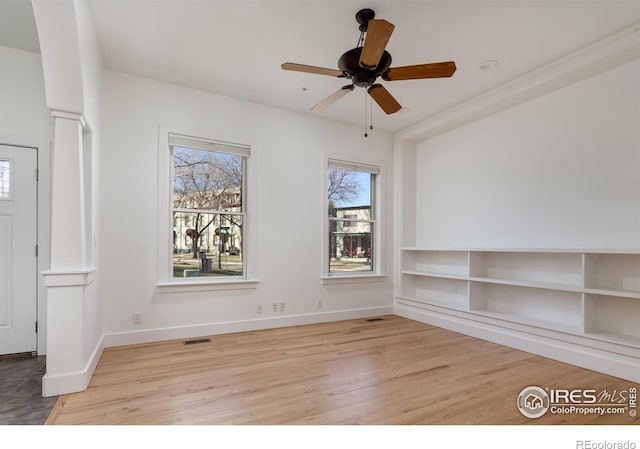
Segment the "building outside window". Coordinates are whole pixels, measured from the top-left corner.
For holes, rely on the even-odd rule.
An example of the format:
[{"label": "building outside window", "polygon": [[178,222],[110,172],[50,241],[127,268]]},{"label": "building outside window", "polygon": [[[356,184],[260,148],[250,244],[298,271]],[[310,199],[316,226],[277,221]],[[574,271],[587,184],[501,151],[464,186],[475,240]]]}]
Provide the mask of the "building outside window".
[{"label": "building outside window", "polygon": [[[355,227],[357,226],[357,222],[355,221],[345,221],[344,223],[344,227]],[[346,219],[354,219],[354,220],[358,219],[358,215],[356,214],[345,214],[344,217]]]},{"label": "building outside window", "polygon": [[336,274],[352,274],[371,273],[376,271],[375,262],[376,248],[374,235],[378,230],[376,224],[376,180],[380,172],[379,167],[335,160],[329,160],[327,178],[328,200],[328,240],[329,246],[328,269],[329,275]]}]

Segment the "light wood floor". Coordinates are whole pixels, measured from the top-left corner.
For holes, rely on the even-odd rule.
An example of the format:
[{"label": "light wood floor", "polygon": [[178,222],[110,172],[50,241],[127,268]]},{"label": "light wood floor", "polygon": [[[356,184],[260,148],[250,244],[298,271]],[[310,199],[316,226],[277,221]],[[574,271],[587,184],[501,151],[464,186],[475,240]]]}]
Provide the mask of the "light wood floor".
[{"label": "light wood floor", "polygon": [[61,396],[47,420],[47,424],[531,424],[627,424],[640,422],[627,414],[614,416],[547,415],[535,420],[522,416],[516,408],[517,395],[526,386],[620,390],[635,386],[629,382],[395,316],[385,316],[383,321],[368,322],[363,319],[209,337],[212,342],[185,346],[182,340],[105,349],[88,390]]}]

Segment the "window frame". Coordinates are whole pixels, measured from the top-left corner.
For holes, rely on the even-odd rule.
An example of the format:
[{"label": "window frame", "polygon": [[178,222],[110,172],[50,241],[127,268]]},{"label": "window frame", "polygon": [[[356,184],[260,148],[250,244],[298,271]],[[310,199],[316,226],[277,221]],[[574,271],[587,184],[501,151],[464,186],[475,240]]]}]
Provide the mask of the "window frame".
[{"label": "window frame", "polygon": [[[238,139],[215,139],[207,136],[213,134],[196,130],[186,130],[159,126],[158,188],[158,277],[157,286],[159,293],[188,292],[256,288],[258,281],[253,270],[252,231],[249,213],[251,206],[248,202],[251,197],[249,191],[251,183],[249,177],[252,161],[252,145],[244,143],[236,143]],[[241,193],[242,209],[240,213],[221,210],[200,210],[200,212],[221,215],[240,215],[242,219],[242,253],[243,271],[242,275],[190,277],[181,278],[173,276],[173,228],[174,212],[185,211],[189,208],[175,208],[173,198],[174,181],[173,162],[173,147],[183,147],[238,155],[243,157],[243,168]]]},{"label": "window frame", "polygon": [[[340,283],[367,282],[385,279],[384,256],[385,250],[382,244],[382,236],[386,230],[383,222],[384,212],[384,204],[385,166],[384,162],[369,160],[365,161],[337,156],[324,155],[322,178],[322,210],[323,216],[322,220],[321,257],[321,280],[323,284]],[[329,203],[327,195],[328,185],[328,168],[339,168],[370,173],[376,177],[372,180],[371,195],[371,208],[373,212],[371,219],[339,219],[330,217],[328,213]],[[338,221],[359,223],[363,222],[371,223],[371,234],[372,270],[359,272],[330,272],[330,238],[329,233],[331,221]]]}]

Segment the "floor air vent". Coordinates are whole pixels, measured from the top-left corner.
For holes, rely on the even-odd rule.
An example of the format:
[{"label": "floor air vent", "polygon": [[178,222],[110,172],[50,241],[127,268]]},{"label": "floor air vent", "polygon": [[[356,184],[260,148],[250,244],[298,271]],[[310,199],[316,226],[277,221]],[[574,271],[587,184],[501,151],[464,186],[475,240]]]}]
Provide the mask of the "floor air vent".
[{"label": "floor air vent", "polygon": [[367,322],[371,322],[382,321],[385,319],[378,317],[374,318],[372,318],[366,319]]},{"label": "floor air vent", "polygon": [[184,341],[184,345],[190,345],[204,343],[208,343],[212,341],[208,338],[204,338],[206,339],[200,339],[188,340]]}]

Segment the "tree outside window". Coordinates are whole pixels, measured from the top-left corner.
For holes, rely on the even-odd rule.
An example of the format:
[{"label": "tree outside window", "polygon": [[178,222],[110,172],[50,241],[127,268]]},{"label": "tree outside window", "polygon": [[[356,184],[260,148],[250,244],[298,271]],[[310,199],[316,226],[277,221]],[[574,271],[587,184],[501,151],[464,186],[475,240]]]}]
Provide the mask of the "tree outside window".
[{"label": "tree outside window", "polygon": [[171,152],[173,185],[172,198],[173,254],[172,259],[172,273],[174,278],[212,276],[244,276],[243,228],[244,210],[243,200],[246,157],[231,152],[217,151],[214,144],[211,149],[199,142],[195,141],[193,147],[185,145],[184,139],[180,139],[179,144],[170,145]]},{"label": "tree outside window", "polygon": [[376,178],[378,171],[377,167],[372,167],[354,164],[349,164],[339,161],[330,161],[328,170],[327,179],[328,192],[329,274],[373,272],[374,268],[374,255],[373,238],[375,227],[374,195]]}]

